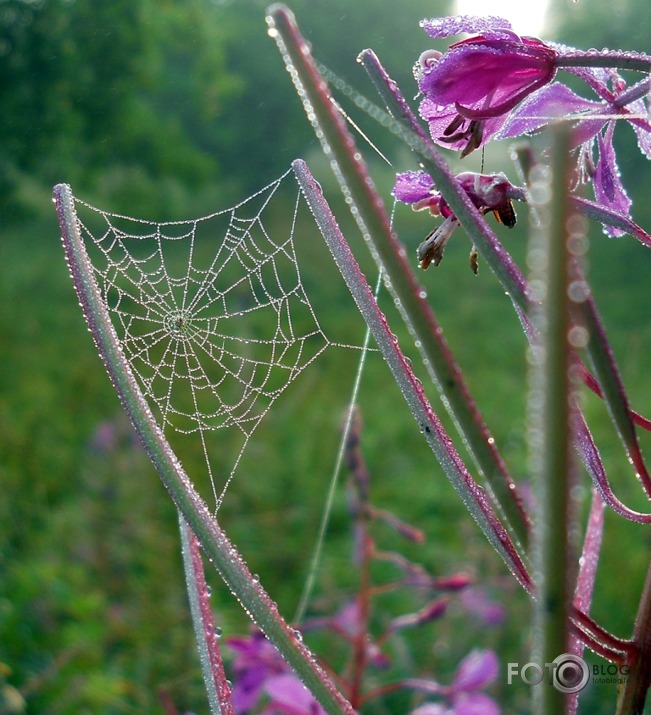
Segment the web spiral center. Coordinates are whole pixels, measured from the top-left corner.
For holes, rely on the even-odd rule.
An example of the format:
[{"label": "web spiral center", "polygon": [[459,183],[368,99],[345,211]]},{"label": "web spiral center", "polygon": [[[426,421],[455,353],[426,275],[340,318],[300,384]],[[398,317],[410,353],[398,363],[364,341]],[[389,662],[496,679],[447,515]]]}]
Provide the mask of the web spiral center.
[{"label": "web spiral center", "polygon": [[193,334],[192,316],[189,312],[182,310],[175,310],[163,317],[163,329],[173,338],[180,340],[185,340],[191,338]]}]

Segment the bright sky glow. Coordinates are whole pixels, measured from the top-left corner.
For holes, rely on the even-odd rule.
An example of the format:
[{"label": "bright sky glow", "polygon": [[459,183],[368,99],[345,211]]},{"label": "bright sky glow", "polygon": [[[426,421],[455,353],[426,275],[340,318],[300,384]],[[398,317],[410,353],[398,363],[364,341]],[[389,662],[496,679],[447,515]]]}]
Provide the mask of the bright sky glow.
[{"label": "bright sky glow", "polygon": [[476,15],[482,16],[491,15],[503,17],[509,20],[516,33],[523,35],[540,36],[543,32],[545,15],[547,8],[547,0],[457,0],[456,10],[457,14]]}]

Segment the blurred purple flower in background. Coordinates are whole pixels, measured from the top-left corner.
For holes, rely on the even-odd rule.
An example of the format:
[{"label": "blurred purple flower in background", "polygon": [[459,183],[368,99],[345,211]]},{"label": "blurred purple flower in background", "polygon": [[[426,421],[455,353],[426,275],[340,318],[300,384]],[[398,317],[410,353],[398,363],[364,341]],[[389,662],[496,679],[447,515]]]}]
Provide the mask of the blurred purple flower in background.
[{"label": "blurred purple flower in background", "polygon": [[473,650],[461,662],[451,685],[441,688],[441,693],[449,702],[448,704],[436,703],[426,703],[413,710],[410,715],[500,715],[500,709],[494,699],[480,691],[492,683],[497,677],[499,670],[498,658],[492,650]]},{"label": "blurred purple flower in background", "polygon": [[462,605],[480,621],[483,625],[490,626],[495,626],[500,625],[504,622],[506,615],[506,609],[500,604],[490,599],[484,589],[476,587],[472,587],[463,590],[460,595],[459,599]]},{"label": "blurred purple flower in background", "polygon": [[235,711],[240,714],[250,712],[264,696],[268,701],[261,713],[269,715],[280,712],[292,715],[321,715],[325,712],[283,659],[275,648],[260,631],[254,631],[250,636],[229,638],[226,645],[237,653],[233,664],[234,676],[234,683],[232,691],[232,701]]}]

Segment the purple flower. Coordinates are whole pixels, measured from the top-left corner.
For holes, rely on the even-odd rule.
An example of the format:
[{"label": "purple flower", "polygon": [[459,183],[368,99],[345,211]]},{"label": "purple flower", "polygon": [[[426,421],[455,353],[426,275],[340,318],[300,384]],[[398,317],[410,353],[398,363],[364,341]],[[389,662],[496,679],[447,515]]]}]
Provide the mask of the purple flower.
[{"label": "purple flower", "polygon": [[499,667],[498,659],[493,651],[487,650],[472,650],[464,659],[459,666],[450,690],[452,697],[462,694],[468,694],[486,687],[497,678]]},{"label": "purple flower", "polygon": [[268,702],[263,713],[271,714],[281,712],[293,715],[321,715],[325,712],[282,658],[276,649],[260,631],[254,631],[251,636],[228,639],[227,645],[237,653],[233,665],[234,673],[232,693],[232,702],[236,713],[247,713],[255,707],[260,699],[266,696]]},{"label": "purple flower", "polygon": [[530,94],[552,81],[556,72],[557,50],[539,40],[516,35],[507,21],[500,18],[479,18],[471,16],[456,16],[423,21],[421,25],[431,37],[444,37],[462,32],[482,33],[451,45],[446,53],[428,52],[421,54],[417,75],[420,90],[424,96],[420,109],[421,116],[428,122],[433,141],[462,150],[462,156],[467,155],[498,132],[504,121],[504,116]]},{"label": "purple flower", "polygon": [[490,626],[500,625],[505,620],[505,610],[503,606],[489,599],[486,593],[483,589],[474,587],[466,589],[460,594],[460,600],[463,606],[485,625]]},{"label": "purple flower", "polygon": [[[632,203],[622,184],[613,145],[613,136],[616,123],[622,119],[631,125],[637,136],[638,145],[647,158],[651,158],[651,126],[643,99],[637,99],[626,104],[622,101],[627,91],[625,83],[614,70],[584,69],[579,73],[601,97],[601,101],[591,101],[579,96],[559,82],[542,89],[523,102],[510,116],[497,135],[499,139],[531,134],[559,117],[569,119],[574,127],[577,156],[577,174],[580,180],[592,182],[596,203],[627,216]],[[619,236],[625,233],[623,229],[608,227],[605,231],[612,236]]]},{"label": "purple flower", "polygon": [[411,715],[499,715],[500,711],[499,707],[493,699],[480,691],[489,685],[496,679],[499,669],[499,664],[495,652],[488,650],[483,651],[473,650],[461,663],[451,686],[442,688],[442,692],[450,702],[447,706],[440,703],[425,703],[412,712]]},{"label": "purple flower", "polygon": [[[346,602],[333,617],[314,619],[303,624],[303,630],[324,627],[328,628],[352,644],[359,635],[364,626],[357,599]],[[382,651],[380,646],[366,633],[365,642],[366,658],[370,664],[379,669],[384,669],[390,666],[391,662],[389,656]]]},{"label": "purple flower", "polygon": [[[416,210],[428,209],[433,215],[440,215],[445,219],[420,245],[418,250],[419,266],[425,270],[432,262],[439,266],[447,242],[459,223],[445,200],[437,190],[431,177],[425,172],[415,172],[411,171],[397,174],[393,194],[397,200],[410,205]],[[512,204],[511,193],[515,188],[503,173],[487,175],[470,172],[462,172],[455,177],[477,208],[485,213],[492,211],[499,222],[503,223],[508,227],[514,227],[516,220],[516,216]]]}]

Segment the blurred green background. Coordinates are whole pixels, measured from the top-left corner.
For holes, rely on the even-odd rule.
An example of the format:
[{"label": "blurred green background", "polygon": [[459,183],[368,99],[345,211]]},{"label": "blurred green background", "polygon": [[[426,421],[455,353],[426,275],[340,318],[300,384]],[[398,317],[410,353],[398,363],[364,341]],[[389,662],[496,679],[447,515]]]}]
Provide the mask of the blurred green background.
[{"label": "blurred green background", "polygon": [[[182,582],[175,513],[147,459],[135,443],[86,330],[68,277],[50,196],[53,183],[69,182],[78,196],[105,209],[151,219],[189,218],[224,208],[278,177],[295,157],[305,157],[325,187],[350,241],[374,282],[373,268],[337,194],[264,22],[265,1],[151,0],[4,0],[0,12],[0,488],[0,713],[124,713],[206,711]],[[494,599],[509,603],[507,622],[499,629],[481,628],[458,603],[445,619],[396,643],[396,678],[409,651],[416,666],[445,680],[470,647],[492,647],[520,662],[526,661],[528,604],[466,515],[422,442],[383,363],[372,353],[361,389],[362,445],[372,477],[372,500],[426,531],[426,546],[401,543],[389,530],[377,530],[380,547],[399,550],[441,575],[464,569],[476,575]],[[354,376],[356,353],[332,350],[304,373],[278,401],[249,444],[221,514],[223,522],[288,618],[297,603],[337,447],[339,425]],[[468,244],[461,235],[453,239],[441,268],[420,275],[454,352],[515,477],[526,479],[524,340],[508,300],[485,268],[476,279],[466,267]],[[405,0],[396,8],[382,0],[298,0],[291,5],[317,58],[374,101],[372,89],[354,58],[362,48],[374,47],[409,99],[415,92],[410,66],[430,42],[417,26],[421,18],[449,13],[445,1]],[[597,227],[591,228],[590,278],[634,405],[651,415],[647,377],[651,332],[648,316],[649,253],[632,239],[608,240]],[[594,615],[619,635],[629,635],[649,555],[649,531],[609,516]],[[614,3],[555,1],[545,37],[575,45],[645,50],[651,10],[646,0],[618,0]],[[345,492],[341,488],[329,534],[314,610],[330,614],[354,593],[356,578]],[[363,325],[322,248],[315,247],[305,267],[311,300],[336,339],[362,343]],[[619,496],[640,509],[646,509],[601,403],[586,394],[585,407]],[[621,171],[634,203],[634,217],[642,226],[651,227],[648,169],[627,127],[615,136]],[[357,114],[357,120],[399,170],[414,168],[413,158],[384,130]],[[238,607],[212,576],[215,607],[227,633],[243,632],[248,627]],[[411,252],[432,228],[427,218],[398,208],[396,225]],[[521,208],[519,226],[503,237],[507,248],[523,264],[528,213]],[[613,712],[613,687],[586,693],[582,712]],[[515,712],[528,712],[527,689],[507,689],[500,680],[493,692]],[[511,171],[506,147],[487,148],[486,171]],[[365,148],[375,179],[388,196],[393,172]],[[378,622],[421,603],[409,595],[384,604]],[[386,296],[382,303],[408,352],[410,345]],[[398,698],[370,712],[404,712],[409,701]],[[272,219],[282,231],[283,211]],[[378,579],[396,575],[379,569]]]}]

